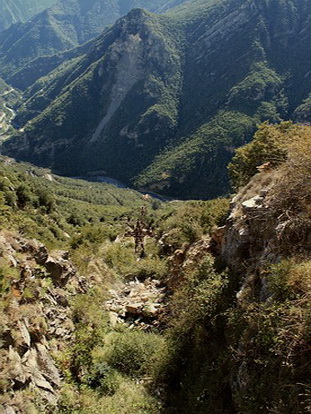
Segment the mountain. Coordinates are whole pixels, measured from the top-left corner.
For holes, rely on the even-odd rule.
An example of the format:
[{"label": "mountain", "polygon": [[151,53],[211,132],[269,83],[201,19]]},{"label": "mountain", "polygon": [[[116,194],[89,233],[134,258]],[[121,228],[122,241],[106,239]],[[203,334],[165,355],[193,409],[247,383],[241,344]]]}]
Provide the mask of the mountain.
[{"label": "mountain", "polygon": [[299,414],[311,412],[310,386],[311,358],[310,300],[311,296],[311,186],[311,126],[283,122],[277,125],[261,125],[251,142],[236,151],[230,170],[236,185],[245,184],[231,201],[226,198],[207,201],[176,201],[160,203],[131,190],[119,189],[110,185],[60,177],[45,170],[0,156],[0,294],[1,306],[0,409],[2,413],[110,414]]},{"label": "mountain", "polygon": [[306,0],[225,0],[197,0],[183,4],[166,15],[155,15],[142,10],[133,10],[89,45],[87,51],[69,59],[35,84],[25,94],[27,98],[19,117],[23,131],[15,135],[2,146],[4,152],[17,158],[50,167],[63,174],[81,175],[91,171],[104,170],[108,174],[136,186],[176,197],[209,198],[224,194],[230,190],[226,169],[235,148],[249,141],[258,123],[267,120],[274,122],[293,117],[310,102],[306,100],[311,90],[310,63],[311,59],[310,2]]},{"label": "mountain", "polygon": [[56,3],[56,0],[0,0],[0,31],[1,31],[7,28],[12,24],[21,21],[25,21],[53,4]]},{"label": "mountain", "polygon": [[152,1],[146,0],[59,0],[56,4],[40,13],[27,22],[15,24],[0,34],[0,67],[3,78],[12,85],[23,89],[31,84],[32,78],[27,75],[27,65],[31,64],[31,72],[36,74],[36,58],[50,56],[71,49],[96,37],[108,26],[112,24],[120,17],[125,14],[134,7],[141,7],[155,12],[161,5],[166,4],[163,10],[169,9],[169,5],[163,0]]}]

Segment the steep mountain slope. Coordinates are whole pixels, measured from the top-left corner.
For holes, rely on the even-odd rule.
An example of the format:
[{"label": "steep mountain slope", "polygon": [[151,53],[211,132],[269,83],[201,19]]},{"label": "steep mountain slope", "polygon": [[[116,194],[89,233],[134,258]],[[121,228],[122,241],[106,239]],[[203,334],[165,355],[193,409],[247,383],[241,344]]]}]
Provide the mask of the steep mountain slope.
[{"label": "steep mountain slope", "polygon": [[[101,244],[112,249],[119,246],[117,241],[113,246],[111,241],[124,232],[127,217],[131,217],[144,206],[152,206],[152,199],[147,200],[140,194],[131,190],[117,188],[111,185],[62,178],[53,175],[48,171],[0,157],[0,368],[0,413],[24,414],[28,412],[56,413],[75,412],[88,413],[87,407],[76,399],[80,398],[78,388],[91,383],[89,374],[93,375],[95,387],[91,397],[95,403],[91,410],[97,413],[125,413],[130,409],[133,414],[157,412],[148,410],[149,406],[156,406],[146,390],[135,380],[115,371],[109,376],[107,390],[101,389],[97,396],[96,374],[91,374],[93,366],[89,357],[97,345],[102,345],[109,332],[113,333],[105,303],[112,282],[116,276],[103,261],[103,253],[98,251]],[[146,269],[163,263],[150,257],[138,263],[131,240],[126,238],[127,248],[122,252],[129,270],[136,271],[135,277]],[[145,340],[145,347],[153,353],[155,344],[163,344],[162,338],[131,331],[137,338]],[[77,380],[78,387],[74,392],[76,402],[71,411],[71,403],[65,400],[72,394],[69,388],[74,387]],[[65,379],[70,371],[73,375],[73,381]],[[108,368],[103,374],[103,378],[112,370]],[[113,411],[107,405],[118,406]],[[115,400],[118,387],[120,396]],[[126,409],[119,411],[124,404]]]},{"label": "steep mountain slope", "polygon": [[17,102],[19,103],[21,99],[20,92],[16,90],[8,85],[0,77],[0,142],[6,139],[13,133],[14,133],[14,129],[11,125],[11,121],[15,116],[15,112],[12,108]]},{"label": "steep mountain slope", "polygon": [[113,185],[66,178],[54,175],[48,170],[40,169],[28,164],[18,163],[1,155],[0,160],[0,229],[10,229],[22,233],[27,237],[34,237],[45,243],[60,246],[67,243],[69,238],[77,232],[80,234],[81,228],[93,225],[98,228],[101,222],[105,224],[107,236],[115,234],[115,226],[120,227],[119,219],[124,216],[131,215],[133,210],[139,210],[142,205],[146,205],[146,200],[144,201],[141,194],[135,191],[116,187]]},{"label": "steep mountain slope", "polygon": [[1,31],[9,27],[10,25],[19,21],[24,21],[30,18],[41,11],[55,3],[58,0],[0,0],[0,31]]},{"label": "steep mountain slope", "polygon": [[[65,129],[71,122],[70,118],[76,114],[81,118],[76,122],[75,140],[83,139],[88,146],[86,136],[89,132],[93,149],[89,147],[93,154],[84,154],[76,147],[77,156],[85,157],[84,164],[89,155],[94,159],[89,166],[93,164],[96,169],[102,164],[97,157],[98,152],[99,138],[105,126],[109,127],[115,114],[120,113],[119,107],[130,92],[138,104],[128,108],[122,115],[129,123],[138,122],[143,112],[146,121],[141,120],[140,125],[141,131],[146,131],[146,144],[149,148],[149,161],[158,148],[165,144],[166,137],[176,125],[176,104],[180,81],[180,58],[177,51],[178,32],[169,19],[154,16],[139,10],[133,10],[127,18],[122,19],[107,33],[95,41],[89,53],[73,61],[68,61],[57,70],[59,76],[50,75],[45,84],[40,87],[37,94],[43,96],[42,105],[48,104],[56,89],[60,92],[68,88],[64,96],[68,110],[65,118],[58,121],[60,130],[66,134]],[[132,162],[137,149],[142,148],[135,140],[136,135],[124,129],[122,133],[124,137],[120,142],[121,151],[123,142],[128,140],[127,153],[123,159],[127,168],[135,168],[137,172],[146,163],[143,159],[137,160],[136,167]],[[148,140],[149,132],[147,130],[149,122],[153,122],[155,128],[159,122],[157,141]],[[68,173],[75,164],[76,173],[83,171],[70,155],[74,164],[68,158]],[[81,109],[80,113],[74,110],[76,103]],[[107,154],[107,158],[114,162],[114,157]],[[60,134],[58,139],[67,145]],[[63,152],[64,160],[70,154]],[[52,96],[48,93],[47,87],[51,92]],[[75,93],[72,89],[77,88]]]},{"label": "steep mountain slope", "polygon": [[235,148],[250,140],[257,123],[266,120],[274,122],[294,116],[294,112],[309,95],[311,88],[309,65],[311,60],[310,41],[310,27],[311,3],[306,0],[252,0],[208,1],[196,0],[182,5],[167,16],[157,16],[138,10],[133,11],[88,46],[90,51],[66,62],[46,77],[40,80],[26,94],[28,99],[19,120],[31,120],[23,132],[4,144],[4,151],[18,158],[49,166],[67,175],[102,170],[127,182],[132,181],[138,186],[179,197],[214,197],[229,190],[226,168]]},{"label": "steep mountain slope", "polygon": [[[167,385],[166,394],[169,405],[167,412],[179,414],[266,414],[270,413],[299,414],[310,412],[311,407],[310,380],[310,340],[311,248],[310,183],[311,161],[310,153],[311,135],[311,126],[298,126],[284,123],[279,126],[262,126],[251,144],[239,150],[235,158],[234,167],[244,178],[247,185],[239,190],[231,203],[230,215],[224,226],[217,228],[210,238],[216,261],[197,244],[197,251],[202,252],[195,257],[189,256],[193,247],[175,252],[175,262],[179,264],[178,283],[170,303],[172,311],[168,359],[163,366],[164,370],[159,377],[160,381],[164,376]],[[261,162],[270,162],[259,172],[255,167]],[[284,151],[284,157],[275,157],[277,149]],[[188,258],[190,269],[186,266]]]},{"label": "steep mountain slope", "polygon": [[[134,7],[142,7],[154,11],[166,1],[162,0],[153,1],[147,0],[59,0],[56,4],[24,23],[15,24],[0,34],[0,65],[2,76],[15,87],[23,87],[31,85],[23,76],[23,84],[16,84],[15,77],[28,63],[39,57],[46,57],[75,47],[97,36],[108,26],[112,24],[120,17],[125,14]],[[32,71],[36,72],[34,64]]]},{"label": "steep mountain slope", "polygon": [[[283,122],[277,125],[261,124],[251,143],[236,151],[230,170],[238,192],[232,200],[223,198],[209,201],[179,201],[157,204],[133,191],[56,176],[47,171],[0,156],[0,367],[0,412],[14,414],[36,413],[74,414],[302,414],[311,412],[311,307],[311,186],[311,126]],[[154,230],[143,239],[144,257],[135,246],[135,234],[127,230],[133,223]]]}]

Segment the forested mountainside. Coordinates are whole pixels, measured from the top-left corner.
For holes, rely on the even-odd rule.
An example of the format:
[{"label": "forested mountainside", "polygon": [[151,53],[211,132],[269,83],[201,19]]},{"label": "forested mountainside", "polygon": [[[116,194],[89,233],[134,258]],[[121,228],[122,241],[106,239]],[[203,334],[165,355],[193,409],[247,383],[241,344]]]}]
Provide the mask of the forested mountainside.
[{"label": "forested mountainside", "polygon": [[[144,0],[58,0],[55,4],[26,22],[15,24],[0,34],[0,68],[2,77],[14,86],[20,87],[29,86],[29,81],[25,79],[24,70],[28,64],[32,64],[32,71],[36,73],[36,65],[33,61],[37,58],[50,56],[75,47],[98,36],[106,27],[113,24],[119,18],[135,7],[141,7],[155,12],[163,4],[167,5],[163,10],[169,9],[169,4],[164,0]],[[16,78],[22,78],[18,83]]]},{"label": "forested mountainside", "polygon": [[19,164],[13,160],[2,157],[0,158],[1,172],[0,176],[1,182],[1,228],[7,228],[14,229],[29,237],[35,237],[47,243],[56,244],[63,242],[76,231],[76,226],[80,227],[103,222],[107,228],[114,223],[114,219],[131,215],[133,210],[143,206],[142,195],[136,191],[118,188],[108,184],[69,179],[53,175],[49,170],[43,170],[29,164]]},{"label": "forested mountainside", "polygon": [[0,330],[0,409],[6,414],[44,413],[74,414],[303,414],[311,411],[310,298],[311,262],[310,217],[311,127],[285,122],[275,126],[261,124],[252,142],[237,151],[230,166],[230,174],[237,192],[229,205],[229,200],[159,202],[131,190],[117,189],[112,186],[59,177],[50,172],[3,157],[0,161],[0,312],[2,324]]},{"label": "forested mountainside", "polygon": [[0,0],[0,31],[1,31],[7,28],[12,24],[21,21],[25,21],[53,4],[58,0]]},{"label": "forested mountainside", "polygon": [[[30,14],[44,10],[27,22],[16,23],[0,34],[0,414],[311,414],[311,274],[311,0],[61,0],[46,10],[53,2],[15,1],[14,5]],[[0,26],[21,19],[9,0],[0,2]]]},{"label": "forested mountainside", "polygon": [[311,90],[310,63],[311,58],[310,31],[311,2],[304,0],[208,0],[195,0],[183,4],[166,15],[155,15],[139,9],[133,10],[95,40],[38,81],[25,92],[25,101],[16,120],[23,130],[4,143],[3,152],[12,156],[50,167],[63,174],[84,174],[89,171],[104,170],[109,174],[136,186],[176,197],[199,198],[211,198],[230,191],[226,169],[235,149],[250,140],[257,124],[266,120],[273,122],[292,118],[310,122],[310,100],[308,96]]}]

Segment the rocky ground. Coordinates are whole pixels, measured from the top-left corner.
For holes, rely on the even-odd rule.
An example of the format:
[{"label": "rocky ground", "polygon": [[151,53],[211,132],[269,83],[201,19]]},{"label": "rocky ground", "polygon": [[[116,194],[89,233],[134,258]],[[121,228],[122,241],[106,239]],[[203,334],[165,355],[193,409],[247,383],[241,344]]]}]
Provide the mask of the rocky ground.
[{"label": "rocky ground", "polygon": [[74,326],[69,302],[69,298],[79,293],[83,293],[87,287],[85,279],[78,276],[72,264],[69,260],[66,252],[60,251],[49,253],[44,245],[34,240],[28,240],[10,232],[0,232],[0,259],[2,272],[0,276],[1,291],[6,293],[1,303],[0,314],[1,319],[0,338],[1,342],[0,357],[0,412],[4,414],[21,414],[27,412],[27,407],[31,400],[30,396],[44,400],[46,404],[51,405],[56,404],[58,391],[61,384],[61,375],[52,356],[54,352],[60,351],[74,337]]},{"label": "rocky ground", "polygon": [[[48,412],[53,412],[53,407],[56,407],[63,378],[56,362],[56,355],[65,351],[75,339],[75,327],[70,302],[76,295],[86,293],[91,286],[87,279],[78,274],[66,251],[48,251],[44,245],[35,240],[26,239],[14,232],[0,231],[0,285],[2,300],[0,307],[0,414],[20,414],[31,412],[33,402],[40,400]],[[103,311],[108,310],[112,327],[123,323],[130,329],[136,328],[146,331],[158,331],[163,328],[167,306],[167,289],[161,281],[149,278],[143,281],[131,280],[114,284],[108,293],[108,298],[103,305]]]},{"label": "rocky ground", "polygon": [[[143,281],[137,279],[128,281],[115,286],[109,292],[110,297],[106,302],[106,306],[109,312],[111,324],[114,326],[118,324],[127,324],[130,329],[135,327],[142,330],[164,329],[166,317],[169,311],[169,297],[183,280],[183,275],[191,270],[195,269],[198,265],[211,251],[220,249],[223,238],[224,228],[220,228],[214,231],[213,237],[206,236],[192,245],[186,245],[182,248],[175,251],[168,259],[169,264],[168,271],[166,278],[161,281],[156,279],[148,278]],[[165,245],[165,236],[163,242]]]},{"label": "rocky ground", "polygon": [[111,298],[105,303],[109,312],[111,324],[114,326],[119,323],[126,323],[131,328],[137,327],[142,330],[149,330],[155,328],[160,328],[161,324],[161,318],[164,314],[167,306],[166,301],[166,289],[159,280],[149,278],[142,282],[136,279],[125,283],[118,286],[114,289],[109,291]]}]

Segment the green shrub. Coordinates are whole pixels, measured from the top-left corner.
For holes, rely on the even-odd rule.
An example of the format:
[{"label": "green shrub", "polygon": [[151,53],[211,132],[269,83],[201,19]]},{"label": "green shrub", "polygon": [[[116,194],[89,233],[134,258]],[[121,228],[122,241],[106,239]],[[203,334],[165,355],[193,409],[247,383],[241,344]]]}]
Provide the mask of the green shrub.
[{"label": "green shrub", "polygon": [[189,412],[201,414],[208,413],[230,413],[226,402],[229,385],[228,377],[229,373],[229,363],[231,355],[224,338],[224,329],[226,321],[225,313],[232,302],[234,293],[231,283],[226,273],[219,273],[215,271],[212,257],[207,256],[204,262],[195,269],[184,274],[183,282],[178,287],[171,300],[170,307],[171,311],[170,324],[167,334],[168,349],[158,361],[154,376],[155,388],[163,387],[170,405],[176,407],[176,412],[185,414]]},{"label": "green shrub", "polygon": [[22,184],[21,184],[17,187],[16,192],[17,200],[17,204],[19,208],[24,209],[27,205],[32,203],[34,199],[34,197],[29,186]]},{"label": "green shrub", "polygon": [[194,270],[184,275],[184,281],[175,293],[173,297],[171,306],[172,312],[171,324],[173,329],[172,333],[177,336],[181,335],[187,335],[192,329],[215,315],[223,305],[223,293],[226,289],[228,285],[228,278],[226,273],[219,273],[215,272],[213,260],[211,256],[206,256],[205,260]]},{"label": "green shrub", "polygon": [[[130,279],[132,278],[145,279],[149,277],[160,278],[160,279],[166,274],[167,268],[167,264],[165,260],[161,259],[155,254],[153,245],[146,246],[146,250],[147,254],[145,258],[138,260],[137,256],[134,251],[134,244],[130,241],[124,244],[120,243],[107,244],[104,249],[103,254],[104,261],[111,269],[124,278]],[[153,251],[153,255],[148,253]]]},{"label": "green shrub", "polygon": [[150,396],[144,387],[135,383],[134,381],[123,379],[117,392],[112,395],[104,396],[95,391],[88,388],[78,390],[71,386],[65,386],[61,391],[61,396],[56,413],[61,414],[147,414],[160,414],[160,404],[154,397]]},{"label": "green shrub", "polygon": [[15,279],[19,279],[20,276],[18,270],[9,266],[4,260],[0,258],[0,297],[9,292],[11,286],[11,282]]},{"label": "green shrub", "polygon": [[72,303],[73,319],[76,326],[76,339],[71,351],[70,369],[77,381],[86,384],[88,383],[93,367],[92,353],[95,348],[103,344],[107,328],[108,319],[103,305],[104,299],[101,292],[97,290],[91,291],[86,295],[80,295],[75,298]]},{"label": "green shrub", "polygon": [[169,212],[168,216],[164,216],[160,221],[160,229],[163,234],[165,234],[165,244],[171,246],[171,252],[185,245],[188,245],[197,241],[201,238],[203,234],[208,234],[215,225],[223,225],[229,210],[229,200],[219,198],[219,199],[208,201],[189,201],[184,203],[180,203],[173,204],[173,209]]},{"label": "green shrub", "polygon": [[154,363],[160,356],[165,346],[165,341],[160,335],[138,331],[126,331],[124,332],[118,332],[109,334],[105,339],[105,344],[103,357],[104,361],[112,367],[127,375],[134,377],[150,374]]},{"label": "green shrub", "polygon": [[122,376],[118,372],[118,371],[110,367],[107,363],[103,362],[96,362],[93,356],[93,363],[88,376],[86,380],[87,385],[93,389],[95,389],[102,395],[112,395],[116,393],[120,386],[122,380]]},{"label": "green shrub", "polygon": [[71,249],[76,249],[80,246],[84,244],[85,245],[97,245],[97,246],[101,244],[108,239],[109,240],[113,240],[117,235],[116,229],[108,225],[99,224],[95,226],[91,225],[87,225],[81,228],[79,234],[75,235],[72,239],[71,244]]},{"label": "green shrub", "polygon": [[[303,412],[304,394],[308,388],[310,368],[310,349],[309,345],[311,337],[310,322],[311,313],[309,304],[305,307],[302,303],[287,300],[286,302],[251,303],[246,307],[232,311],[233,318],[230,318],[228,328],[235,338],[235,342],[231,342],[233,349],[239,345],[240,352],[233,355],[233,362],[232,371],[239,375],[241,380],[240,384],[235,388],[233,397],[240,412],[259,414],[263,412],[261,407],[265,407],[266,412],[277,413],[288,413],[299,414]],[[242,365],[245,372],[240,371]]]},{"label": "green shrub", "polygon": [[310,297],[311,293],[311,261],[302,261],[292,258],[294,259],[283,260],[279,264],[273,265],[267,270],[267,277],[266,275],[268,289],[273,295],[273,299],[276,301],[284,302],[288,300],[298,300],[302,298]]},{"label": "green shrub", "polygon": [[36,193],[36,194],[38,198],[38,205],[45,208],[46,213],[49,214],[55,209],[55,200],[52,194],[51,195],[48,191],[41,188],[39,188]]},{"label": "green shrub", "polygon": [[277,166],[285,161],[287,153],[286,148],[286,140],[290,134],[292,134],[295,128],[290,122],[284,122],[278,125],[274,126],[265,123],[260,125],[258,130],[255,134],[252,142],[236,150],[236,154],[233,158],[231,163],[228,167],[233,187],[236,189],[247,184],[251,177],[255,175],[258,171],[257,167],[269,162],[272,168]]}]

